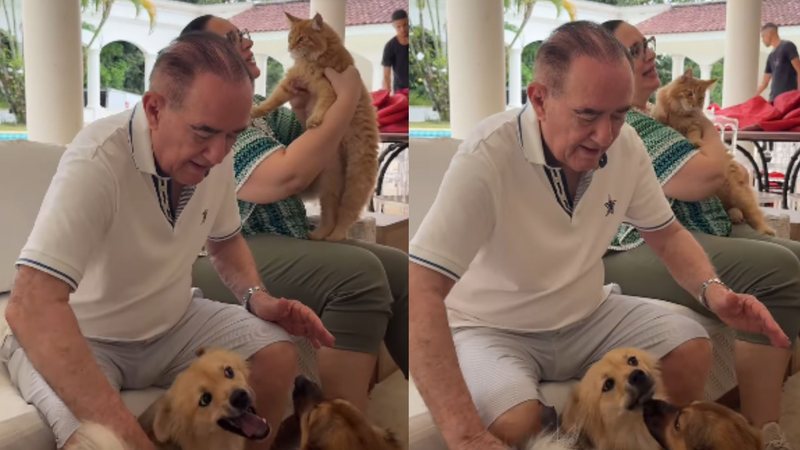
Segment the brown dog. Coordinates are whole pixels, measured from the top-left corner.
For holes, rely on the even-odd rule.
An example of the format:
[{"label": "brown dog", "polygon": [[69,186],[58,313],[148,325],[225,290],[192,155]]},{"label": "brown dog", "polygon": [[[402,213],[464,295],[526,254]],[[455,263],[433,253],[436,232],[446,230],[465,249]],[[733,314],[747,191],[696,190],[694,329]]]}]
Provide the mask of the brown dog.
[{"label": "brown dog", "polygon": [[253,409],[253,393],[248,383],[249,372],[246,361],[239,355],[229,351],[216,349],[205,352],[198,351],[199,358],[188,368],[177,376],[169,390],[140,417],[140,423],[155,442],[161,445],[172,445],[185,450],[243,450],[248,439],[265,439],[269,433],[269,427],[264,419],[256,415]]},{"label": "brown dog", "polygon": [[719,404],[708,402],[695,402],[683,408],[678,408],[660,400],[653,400],[644,403],[644,420],[652,436],[667,450],[762,450],[761,433],[750,425],[743,416]]},{"label": "brown dog", "polygon": [[573,433],[579,436],[579,448],[589,448],[601,450],[659,450],[660,446],[650,434],[643,420],[642,405],[653,397],[664,398],[664,393],[657,361],[653,356],[642,350],[630,348],[622,348],[610,351],[600,360],[592,365],[573,392],[564,411],[562,422],[563,429],[568,433]]},{"label": "brown dog", "polygon": [[[253,409],[253,394],[248,382],[249,372],[246,361],[236,353],[219,349],[205,351],[201,349],[197,353],[199,357],[186,370],[179,374],[167,392],[145,411],[139,418],[140,423],[159,450],[243,450],[248,439],[265,439],[269,433],[269,427],[264,419],[256,415]],[[111,431],[101,425],[86,423],[79,428],[75,444],[69,450],[122,450],[128,448]]]},{"label": "brown dog", "polygon": [[347,401],[339,399],[326,401],[319,386],[302,376],[296,378],[293,393],[294,415],[284,421],[275,440],[274,448],[280,450],[400,450],[400,445],[393,433],[387,430],[371,425],[365,415]]}]

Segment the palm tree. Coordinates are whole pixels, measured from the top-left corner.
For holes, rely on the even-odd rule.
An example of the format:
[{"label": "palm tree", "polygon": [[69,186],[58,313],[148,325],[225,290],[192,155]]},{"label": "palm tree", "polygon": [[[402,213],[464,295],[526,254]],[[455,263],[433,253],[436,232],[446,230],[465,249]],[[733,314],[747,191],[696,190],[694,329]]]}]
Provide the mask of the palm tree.
[{"label": "palm tree", "polygon": [[[81,7],[83,11],[87,10],[89,7],[93,7],[95,12],[101,12],[101,21],[96,27],[83,25],[93,31],[93,35],[86,47],[90,47],[97,37],[108,18],[115,0],[81,0]],[[137,17],[140,12],[144,8],[148,15],[150,28],[151,32],[155,23],[156,9],[152,0],[128,0],[135,5]]]},{"label": "palm tree", "polygon": [[[513,4],[514,8],[518,11],[523,13],[523,19],[521,23],[518,27],[512,26],[515,30],[515,34],[510,43],[506,46],[506,50],[510,49],[522,33],[532,14],[533,8],[538,0],[504,0],[504,7],[507,12]],[[569,16],[571,21],[574,21],[576,16],[576,8],[574,3],[570,0],[549,0],[556,8],[558,16],[565,9]]]}]

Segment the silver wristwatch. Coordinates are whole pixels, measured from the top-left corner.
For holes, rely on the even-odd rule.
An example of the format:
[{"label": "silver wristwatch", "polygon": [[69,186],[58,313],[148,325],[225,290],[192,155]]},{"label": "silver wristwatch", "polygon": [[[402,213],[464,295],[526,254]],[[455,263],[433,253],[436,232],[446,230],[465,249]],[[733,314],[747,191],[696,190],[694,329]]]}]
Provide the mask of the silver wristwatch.
[{"label": "silver wristwatch", "polygon": [[251,306],[250,300],[254,293],[259,291],[264,292],[266,291],[260,286],[255,286],[250,288],[249,288],[242,298],[242,306],[244,306],[245,310],[251,313],[253,313]]},{"label": "silver wristwatch", "polygon": [[710,310],[711,309],[708,303],[706,296],[706,292],[709,286],[713,284],[717,284],[729,290],[730,289],[723,281],[716,277],[704,281],[701,287],[700,293],[698,297],[699,300],[703,306]]}]

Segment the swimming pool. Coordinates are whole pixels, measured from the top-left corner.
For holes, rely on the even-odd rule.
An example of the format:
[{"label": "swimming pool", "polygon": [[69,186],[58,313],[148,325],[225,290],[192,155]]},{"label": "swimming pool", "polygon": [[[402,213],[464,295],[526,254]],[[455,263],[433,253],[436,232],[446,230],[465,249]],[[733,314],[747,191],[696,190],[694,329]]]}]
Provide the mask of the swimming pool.
[{"label": "swimming pool", "polygon": [[0,141],[7,140],[27,140],[27,133],[21,132],[0,132]]},{"label": "swimming pool", "polygon": [[451,131],[448,129],[409,129],[409,137],[414,138],[449,138],[451,135]]}]

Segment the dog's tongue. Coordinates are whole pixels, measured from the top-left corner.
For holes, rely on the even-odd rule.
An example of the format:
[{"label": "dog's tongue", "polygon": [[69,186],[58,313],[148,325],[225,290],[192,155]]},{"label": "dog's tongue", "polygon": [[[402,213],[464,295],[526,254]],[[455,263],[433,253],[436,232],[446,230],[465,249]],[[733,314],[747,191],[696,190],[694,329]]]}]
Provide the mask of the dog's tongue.
[{"label": "dog's tongue", "polygon": [[264,419],[250,411],[247,411],[238,417],[232,420],[241,431],[244,436],[249,439],[258,440],[266,438],[269,433],[269,426]]}]

